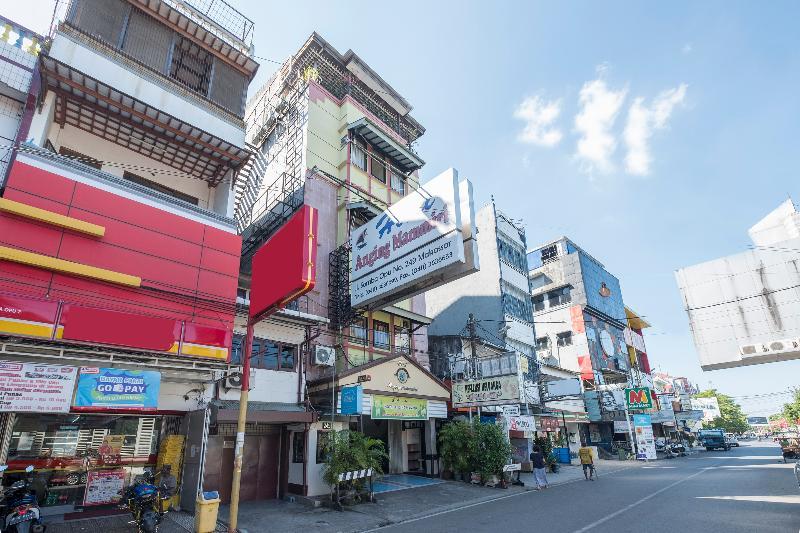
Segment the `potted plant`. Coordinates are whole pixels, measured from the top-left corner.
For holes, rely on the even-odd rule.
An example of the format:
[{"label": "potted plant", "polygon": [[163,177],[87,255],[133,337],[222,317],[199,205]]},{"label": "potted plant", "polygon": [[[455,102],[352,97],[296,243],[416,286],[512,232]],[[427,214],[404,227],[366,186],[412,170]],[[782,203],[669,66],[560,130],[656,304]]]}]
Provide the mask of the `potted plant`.
[{"label": "potted plant", "polygon": [[470,466],[470,446],[472,429],[468,423],[459,420],[448,422],[439,430],[439,453],[442,458],[444,465],[443,477],[457,475],[464,481],[469,481],[468,476],[471,470]]},{"label": "potted plant", "polygon": [[[383,474],[383,463],[388,457],[383,442],[356,431],[343,430],[330,432],[324,451],[326,456],[326,462],[323,468],[323,480],[331,486],[331,497],[334,501],[334,493],[340,474],[357,470],[372,469],[375,475]],[[363,478],[349,482],[344,488],[344,501],[360,502],[366,482]],[[342,497],[341,486],[338,495]],[[338,507],[342,501],[336,501]]]},{"label": "potted plant", "polygon": [[495,424],[487,424],[476,422],[473,426],[472,461],[474,468],[479,474],[482,482],[491,486],[503,486],[503,467],[507,464],[512,452],[512,447],[506,436],[502,427]]}]

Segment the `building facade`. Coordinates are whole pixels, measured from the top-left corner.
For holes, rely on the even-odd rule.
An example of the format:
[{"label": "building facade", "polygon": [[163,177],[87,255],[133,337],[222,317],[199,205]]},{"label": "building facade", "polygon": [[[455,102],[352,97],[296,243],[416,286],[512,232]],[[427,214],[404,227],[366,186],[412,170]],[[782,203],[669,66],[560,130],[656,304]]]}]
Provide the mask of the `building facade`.
[{"label": "building facade", "polygon": [[[33,60],[13,60],[18,74],[31,77],[32,84],[3,82],[25,94],[11,152],[0,192],[0,333],[6,389],[16,398],[4,405],[2,459],[11,465],[2,483],[13,482],[17,468],[33,462],[43,488],[43,513],[70,515],[74,510],[116,508],[115,500],[96,495],[114,493],[145,469],[171,464],[179,480],[181,496],[173,503],[192,509],[200,483],[207,436],[218,427],[207,409],[228,371],[235,316],[241,242],[233,216],[235,183],[250,156],[245,143],[244,110],[247,87],[258,66],[251,54],[252,22],[222,1],[213,10],[203,14],[182,1],[74,0],[60,4],[52,35],[43,40],[7,23],[3,38],[6,45],[14,32]],[[4,125],[4,137],[16,128]]]}]

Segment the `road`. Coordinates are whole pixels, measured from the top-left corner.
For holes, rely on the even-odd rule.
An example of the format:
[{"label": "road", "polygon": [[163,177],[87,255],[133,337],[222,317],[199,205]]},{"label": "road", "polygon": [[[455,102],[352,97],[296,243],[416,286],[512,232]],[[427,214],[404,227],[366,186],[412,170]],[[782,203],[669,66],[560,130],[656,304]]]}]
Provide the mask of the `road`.
[{"label": "road", "polygon": [[780,449],[772,443],[743,442],[741,447],[729,451],[703,452],[684,458],[665,460],[605,474],[601,471],[595,482],[575,481],[540,492],[526,492],[490,502],[380,528],[381,532],[391,533],[482,532],[614,533],[631,532],[641,533],[678,532],[730,533],[745,532],[774,533],[800,532],[800,492],[790,464],[784,465],[780,457]]}]

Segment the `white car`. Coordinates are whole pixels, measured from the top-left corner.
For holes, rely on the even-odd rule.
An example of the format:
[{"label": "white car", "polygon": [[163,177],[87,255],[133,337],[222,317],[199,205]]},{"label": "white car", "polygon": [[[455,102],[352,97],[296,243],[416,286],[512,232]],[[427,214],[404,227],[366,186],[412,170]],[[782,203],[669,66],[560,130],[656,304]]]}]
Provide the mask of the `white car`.
[{"label": "white car", "polygon": [[732,433],[725,433],[725,439],[728,444],[732,447],[739,447],[739,443],[737,437]]}]

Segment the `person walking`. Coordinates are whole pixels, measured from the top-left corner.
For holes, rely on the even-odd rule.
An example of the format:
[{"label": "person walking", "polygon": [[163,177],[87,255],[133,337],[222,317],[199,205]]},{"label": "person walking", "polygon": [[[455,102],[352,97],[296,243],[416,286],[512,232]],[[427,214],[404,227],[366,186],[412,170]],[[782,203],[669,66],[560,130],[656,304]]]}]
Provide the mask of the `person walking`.
[{"label": "person walking", "polygon": [[594,481],[594,476],[593,478],[594,470],[593,455],[592,448],[588,447],[584,441],[581,442],[581,447],[578,452],[582,466],[584,475],[587,481]]},{"label": "person walking", "polygon": [[530,455],[530,458],[537,486],[537,490],[548,487],[545,468],[545,461],[540,446],[537,445],[533,447],[533,451]]}]

